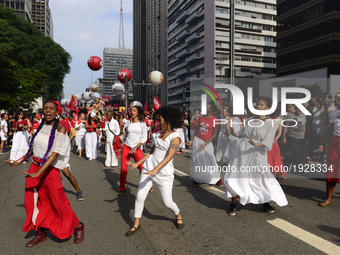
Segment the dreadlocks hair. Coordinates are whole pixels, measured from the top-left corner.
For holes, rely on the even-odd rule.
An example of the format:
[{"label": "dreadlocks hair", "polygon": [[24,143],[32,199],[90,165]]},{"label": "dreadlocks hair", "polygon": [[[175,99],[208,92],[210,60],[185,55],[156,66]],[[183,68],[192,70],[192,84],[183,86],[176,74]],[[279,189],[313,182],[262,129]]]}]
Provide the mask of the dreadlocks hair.
[{"label": "dreadlocks hair", "polygon": [[[42,166],[46,160],[46,158],[53,145],[54,140],[56,131],[59,124],[59,119],[56,118],[54,122],[54,124],[51,131],[48,143],[48,147],[46,153],[45,153],[41,163]],[[43,118],[37,130],[33,136],[30,142],[29,148],[24,160],[27,162],[28,160],[29,154],[33,146],[33,141],[34,143],[35,138],[43,126],[46,120]],[[44,105],[49,102],[54,103],[58,111],[58,107],[57,104],[51,101],[47,101]]]}]

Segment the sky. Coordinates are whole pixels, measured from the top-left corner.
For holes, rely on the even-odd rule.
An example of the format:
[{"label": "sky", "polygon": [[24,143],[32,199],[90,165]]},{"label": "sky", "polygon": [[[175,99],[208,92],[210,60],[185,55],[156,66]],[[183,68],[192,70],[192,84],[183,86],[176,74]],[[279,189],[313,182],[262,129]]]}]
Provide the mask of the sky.
[{"label": "sky", "polygon": [[[64,80],[64,93],[66,99],[70,99],[72,94],[78,93],[81,94],[98,78],[103,78],[103,69],[97,71],[93,71],[88,67],[87,62],[88,58],[92,56],[98,56],[103,59],[103,51],[105,47],[118,48],[120,16],[120,0],[50,0],[50,7],[52,15],[54,35],[53,40],[64,48],[72,57],[72,61],[70,64],[71,70]],[[133,0],[123,0],[124,26],[124,36],[125,48],[133,49]]]}]

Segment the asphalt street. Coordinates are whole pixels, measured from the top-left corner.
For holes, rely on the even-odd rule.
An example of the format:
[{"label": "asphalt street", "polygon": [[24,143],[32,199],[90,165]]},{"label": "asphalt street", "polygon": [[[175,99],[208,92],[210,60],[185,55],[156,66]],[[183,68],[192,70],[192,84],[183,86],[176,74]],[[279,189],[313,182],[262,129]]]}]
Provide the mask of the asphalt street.
[{"label": "asphalt street", "polygon": [[181,231],[176,228],[174,215],[163,205],[156,184],[153,193],[149,193],[141,221],[141,230],[128,239],[124,234],[133,225],[134,203],[139,181],[139,170],[130,170],[127,179],[127,191],[122,197],[118,196],[120,166],[115,168],[104,168],[105,155],[101,146],[97,160],[89,161],[84,158],[79,158],[71,151],[71,171],[76,178],[85,197],[85,201],[77,201],[75,191],[66,178],[62,177],[65,192],[77,216],[85,225],[85,240],[80,244],[73,244],[73,236],[66,240],[58,240],[50,234],[48,239],[32,248],[24,246],[34,235],[33,230],[27,233],[21,232],[25,220],[24,197],[25,176],[19,171],[28,169],[29,163],[14,168],[3,162],[10,154],[0,155],[0,254],[80,254],[239,254],[340,254],[340,184],[336,187],[332,205],[322,209],[316,205],[325,198],[325,181],[321,179],[312,179],[291,174],[286,180],[279,180],[290,204],[284,207],[279,207],[273,203],[276,208],[275,213],[265,213],[260,205],[237,206],[237,216],[231,217],[226,213],[229,203],[220,196],[226,188],[207,185],[192,187],[192,180],[189,176],[190,168],[190,156],[188,152],[176,155],[174,161],[176,172],[173,193],[174,201],[179,205],[185,226]]}]

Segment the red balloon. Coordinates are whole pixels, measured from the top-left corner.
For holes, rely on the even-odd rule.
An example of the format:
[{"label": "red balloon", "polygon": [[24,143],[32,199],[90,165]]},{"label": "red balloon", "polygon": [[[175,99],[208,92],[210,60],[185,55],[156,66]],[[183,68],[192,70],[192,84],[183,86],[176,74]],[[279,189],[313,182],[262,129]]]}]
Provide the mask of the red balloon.
[{"label": "red balloon", "polygon": [[94,71],[97,71],[101,69],[103,64],[103,62],[101,58],[97,56],[92,56],[88,59],[87,63],[90,69]]},{"label": "red balloon", "polygon": [[130,70],[125,68],[124,68],[120,70],[117,76],[119,80],[121,83],[125,83],[125,76],[129,77],[128,78],[128,81],[130,81],[132,77],[132,74]]},{"label": "red balloon", "polygon": [[103,96],[102,99],[105,104],[105,106],[108,106],[110,104],[111,100],[110,96]]}]

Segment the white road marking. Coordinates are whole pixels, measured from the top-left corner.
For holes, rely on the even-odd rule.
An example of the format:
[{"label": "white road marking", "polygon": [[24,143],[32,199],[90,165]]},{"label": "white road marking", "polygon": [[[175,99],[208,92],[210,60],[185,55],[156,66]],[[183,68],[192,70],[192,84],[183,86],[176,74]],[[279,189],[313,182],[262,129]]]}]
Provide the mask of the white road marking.
[{"label": "white road marking", "polygon": [[[326,240],[300,228],[282,219],[277,218],[273,220],[268,220],[267,222],[274,226],[291,235],[310,245],[323,252],[327,254],[340,254],[340,247]],[[201,184],[199,187],[225,200],[224,196],[223,198],[224,191],[217,188],[209,185]],[[189,175],[175,168],[175,174],[181,177],[185,176],[189,177]]]},{"label": "white road marking", "polygon": [[323,252],[327,254],[340,254],[340,247],[328,241],[298,227],[284,220],[277,218],[273,220],[268,220],[267,222],[274,226],[291,235],[301,240],[306,243]]}]

